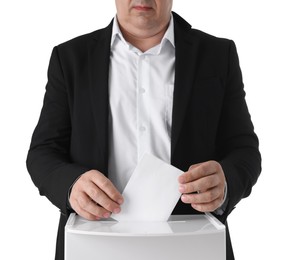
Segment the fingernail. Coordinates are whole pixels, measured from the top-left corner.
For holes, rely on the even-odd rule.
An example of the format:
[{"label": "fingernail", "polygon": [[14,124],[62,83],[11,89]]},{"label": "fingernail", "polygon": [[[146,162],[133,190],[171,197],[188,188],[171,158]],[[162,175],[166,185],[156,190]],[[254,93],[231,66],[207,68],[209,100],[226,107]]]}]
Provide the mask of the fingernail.
[{"label": "fingernail", "polygon": [[123,202],[123,199],[119,199],[118,201],[117,199],[118,204],[120,204],[120,206]]},{"label": "fingernail", "polygon": [[186,195],[182,195],[181,198],[183,202],[186,202],[187,200],[187,196]]},{"label": "fingernail", "polygon": [[102,216],[105,218],[109,218],[110,217],[110,213],[106,213]]},{"label": "fingernail", "polygon": [[182,186],[179,186],[179,190],[182,194],[185,190],[184,186],[180,185]]},{"label": "fingernail", "polygon": [[117,208],[113,210],[114,215],[115,214],[117,214],[122,210],[120,208]]}]

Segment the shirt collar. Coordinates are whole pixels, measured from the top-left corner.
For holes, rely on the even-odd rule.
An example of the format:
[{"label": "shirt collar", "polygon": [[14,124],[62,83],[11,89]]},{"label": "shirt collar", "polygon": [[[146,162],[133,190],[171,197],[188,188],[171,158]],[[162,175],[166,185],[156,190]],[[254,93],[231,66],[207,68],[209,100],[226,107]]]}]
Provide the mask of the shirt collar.
[{"label": "shirt collar", "polygon": [[[160,48],[162,48],[165,42],[168,41],[170,42],[173,47],[175,47],[174,32],[174,26],[173,15],[171,15],[170,22],[168,27],[166,31],[160,44]],[[115,16],[113,23],[112,33],[111,42],[111,47],[114,44],[117,37],[124,43],[129,47],[131,46],[124,38],[120,29],[119,26],[117,19],[117,16]]]}]

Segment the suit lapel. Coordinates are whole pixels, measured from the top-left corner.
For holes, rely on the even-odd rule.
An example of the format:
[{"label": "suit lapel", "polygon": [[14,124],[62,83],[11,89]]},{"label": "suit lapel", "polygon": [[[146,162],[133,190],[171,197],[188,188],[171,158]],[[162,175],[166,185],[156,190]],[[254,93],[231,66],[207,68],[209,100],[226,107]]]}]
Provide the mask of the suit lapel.
[{"label": "suit lapel", "polygon": [[102,168],[103,173],[107,173],[108,161],[108,86],[110,51],[110,42],[111,38],[112,22],[108,27],[95,33],[88,49],[88,57],[90,100],[92,107],[94,117],[94,121],[96,132],[98,156],[99,156],[98,161],[102,163]]},{"label": "suit lapel", "polygon": [[193,38],[191,31],[191,27],[189,24],[176,14],[174,12],[175,34],[176,57],[175,70],[175,84],[174,89],[173,112],[172,118],[171,149],[172,159],[173,157],[175,148],[182,128],[184,124],[184,120],[186,113],[187,106],[192,94],[192,89],[193,89],[196,70],[196,64],[198,53],[198,49],[199,43],[197,39]]}]

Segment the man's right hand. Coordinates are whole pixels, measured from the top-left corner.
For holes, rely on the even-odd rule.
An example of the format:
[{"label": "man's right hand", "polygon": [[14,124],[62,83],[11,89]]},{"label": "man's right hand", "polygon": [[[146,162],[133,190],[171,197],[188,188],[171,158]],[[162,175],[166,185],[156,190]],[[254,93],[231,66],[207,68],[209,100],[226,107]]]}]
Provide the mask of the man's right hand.
[{"label": "man's right hand", "polygon": [[98,220],[102,218],[106,218],[110,217],[111,213],[119,213],[121,209],[120,206],[123,202],[123,197],[118,191],[109,179],[104,176],[103,174],[96,170],[90,170],[81,175],[77,181],[74,184],[71,190],[69,201],[71,206],[77,214],[89,220]]}]

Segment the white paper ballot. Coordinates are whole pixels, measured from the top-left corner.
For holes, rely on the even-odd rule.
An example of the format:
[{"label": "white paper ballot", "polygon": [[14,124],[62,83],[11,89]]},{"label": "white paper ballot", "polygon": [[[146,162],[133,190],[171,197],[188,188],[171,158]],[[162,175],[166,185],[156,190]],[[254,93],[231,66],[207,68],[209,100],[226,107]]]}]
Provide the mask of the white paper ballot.
[{"label": "white paper ballot", "polygon": [[171,214],[181,195],[178,189],[179,186],[178,181],[178,176],[184,172],[168,164],[154,156],[153,155],[145,154],[135,169],[128,183],[123,192],[124,202],[121,207],[121,212],[118,214],[112,214],[111,217],[118,221],[129,221],[133,222],[140,221],[167,221]]}]

